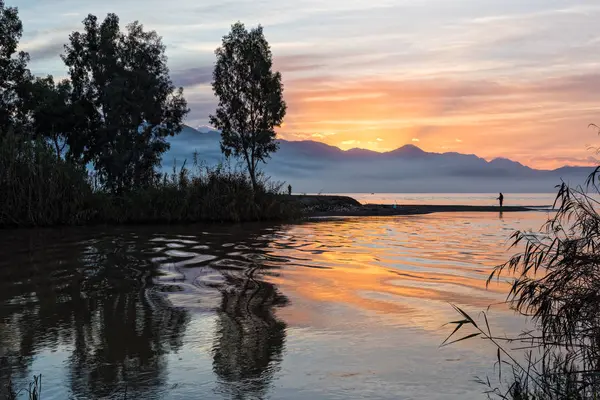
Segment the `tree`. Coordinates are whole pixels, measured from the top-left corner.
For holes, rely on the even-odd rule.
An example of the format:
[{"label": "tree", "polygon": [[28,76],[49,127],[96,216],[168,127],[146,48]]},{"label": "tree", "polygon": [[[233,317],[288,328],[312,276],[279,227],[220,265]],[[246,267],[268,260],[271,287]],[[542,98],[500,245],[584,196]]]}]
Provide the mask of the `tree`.
[{"label": "tree", "polygon": [[22,35],[22,24],[18,16],[18,12],[17,8],[11,7],[5,7],[4,0],[0,0],[0,133],[12,130],[19,132],[21,125],[24,121],[24,109],[22,105],[25,86],[32,78],[30,72],[27,68],[27,64],[29,60],[29,55],[24,52],[17,52],[18,43]]},{"label": "tree", "polygon": [[90,15],[83,21],[85,31],[71,33],[62,58],[68,68],[72,84],[71,98],[74,106],[82,117],[78,133],[68,140],[70,157],[82,164],[93,163],[101,183],[108,189],[114,192],[151,184],[156,176],[155,167],[160,164],[161,155],[170,147],[165,138],[181,132],[183,118],[189,111],[181,88],[176,89],[170,79],[164,44],[155,31],[145,32],[138,21],[128,25],[125,33],[121,32],[116,14],[108,14],[104,21],[99,25],[96,16]]},{"label": "tree", "polygon": [[58,158],[62,157],[65,147],[72,138],[77,129],[77,113],[71,101],[72,86],[69,80],[64,80],[55,84],[52,75],[45,78],[37,78],[31,83],[26,105],[30,118],[31,129],[35,137],[44,139],[51,143],[55,151]]},{"label": "tree", "polygon": [[222,46],[215,50],[217,60],[213,73],[212,89],[219,100],[215,115],[210,115],[210,123],[221,131],[221,150],[228,157],[232,154],[245,160],[252,184],[255,191],[257,187],[257,167],[259,162],[264,162],[274,152],[278,150],[274,128],[280,126],[286,112],[286,104],[283,99],[283,88],[280,72],[272,72],[272,55],[261,26],[247,31],[244,25],[239,22],[231,26],[231,32],[222,38]]}]

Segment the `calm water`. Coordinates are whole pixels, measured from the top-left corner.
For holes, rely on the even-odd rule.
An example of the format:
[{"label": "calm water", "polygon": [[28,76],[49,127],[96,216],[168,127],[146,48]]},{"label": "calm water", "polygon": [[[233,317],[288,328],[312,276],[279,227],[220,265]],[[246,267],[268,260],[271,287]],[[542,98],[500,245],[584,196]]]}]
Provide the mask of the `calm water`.
[{"label": "calm water", "polygon": [[[443,205],[498,205],[498,193],[429,193],[425,194],[397,193],[348,193],[342,195],[347,195],[352,197],[364,204],[368,203],[375,204],[392,204],[396,203],[402,205],[424,204]],[[503,193],[504,197],[504,204],[514,206],[526,206],[547,207],[552,206],[556,197],[556,193]]]},{"label": "calm water", "polygon": [[[415,216],[337,220],[289,226],[252,225],[221,227],[206,226],[95,228],[0,232],[0,381],[3,385],[10,377],[20,389],[35,374],[43,374],[43,399],[122,398],[126,389],[129,398],[159,399],[342,399],[363,398],[386,399],[482,399],[483,388],[472,381],[475,375],[493,374],[495,350],[482,341],[470,341],[443,348],[438,347],[450,330],[442,324],[456,318],[449,301],[474,312],[503,299],[506,285],[495,285],[485,290],[485,280],[492,266],[506,259],[506,239],[513,229],[538,228],[547,214],[533,213],[493,214],[450,213]],[[501,305],[491,309],[491,323],[497,332],[520,332],[525,322]]]}]

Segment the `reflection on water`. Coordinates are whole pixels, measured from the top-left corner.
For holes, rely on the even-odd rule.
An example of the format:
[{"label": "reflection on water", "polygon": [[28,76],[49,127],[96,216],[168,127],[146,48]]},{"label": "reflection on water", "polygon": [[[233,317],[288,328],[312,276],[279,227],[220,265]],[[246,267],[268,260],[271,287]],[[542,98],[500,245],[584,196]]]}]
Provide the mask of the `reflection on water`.
[{"label": "reflection on water", "polygon": [[[11,378],[18,382],[34,374],[47,372],[29,368],[41,350],[57,351],[69,346],[68,360],[64,373],[72,392],[84,397],[100,399],[124,388],[123,382],[127,382],[129,393],[141,396],[151,396],[164,383],[166,372],[164,355],[181,347],[183,335],[188,318],[187,311],[167,306],[164,298],[147,289],[152,286],[152,266],[136,246],[134,237],[116,237],[99,235],[94,238],[51,231],[17,232],[3,237],[0,259],[0,317],[4,331],[0,338],[0,353],[2,357],[0,372],[3,386]],[[51,392],[56,388],[48,388],[45,392]]]},{"label": "reflection on water", "polygon": [[[484,345],[459,346],[441,350],[437,347],[447,332],[440,326],[453,317],[448,301],[477,311],[504,298],[507,284],[500,283],[485,290],[485,280],[491,268],[506,257],[506,239],[513,229],[539,228],[545,213],[509,214],[435,214],[423,216],[335,220],[291,226],[151,227],[97,228],[0,232],[0,387],[10,380],[20,388],[35,374],[44,374],[44,399],[81,398],[122,398],[125,390],[129,398],[292,398],[439,398],[441,388],[429,384],[435,378],[449,397],[479,398],[480,389],[470,381],[473,375],[486,373],[493,362]],[[495,326],[507,330],[522,328],[522,322],[502,306],[496,309]]]},{"label": "reflection on water", "polygon": [[267,393],[268,386],[273,377],[276,364],[281,361],[284,342],[286,324],[275,317],[272,307],[285,305],[288,300],[278,292],[272,284],[255,280],[251,269],[249,274],[243,278],[227,274],[226,280],[231,289],[222,289],[222,303],[217,312],[218,320],[213,353],[213,367],[221,385],[220,391],[228,398],[263,398]]}]

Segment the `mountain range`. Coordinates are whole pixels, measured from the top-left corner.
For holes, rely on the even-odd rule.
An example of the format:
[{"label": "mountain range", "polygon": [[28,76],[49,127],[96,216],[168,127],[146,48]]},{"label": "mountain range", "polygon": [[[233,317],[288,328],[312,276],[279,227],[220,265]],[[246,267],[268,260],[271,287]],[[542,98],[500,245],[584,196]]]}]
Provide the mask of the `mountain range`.
[{"label": "mountain range", "polygon": [[[271,181],[291,184],[294,192],[319,193],[387,193],[495,193],[499,192],[520,193],[555,192],[555,186],[563,180],[571,184],[583,184],[593,167],[564,167],[553,170],[537,170],[505,158],[498,158],[488,161],[475,155],[452,152],[444,153],[428,153],[413,145],[406,145],[395,150],[383,153],[362,149],[343,150],[320,142],[279,140],[280,148],[267,162],[261,166],[266,175],[271,177]],[[175,159],[178,167],[187,159],[188,164],[192,161],[193,153],[197,151],[199,160],[210,166],[225,161],[220,149],[220,133],[207,127],[193,128],[186,126],[180,134],[169,139],[172,148],[163,156],[163,169],[170,172]]]}]

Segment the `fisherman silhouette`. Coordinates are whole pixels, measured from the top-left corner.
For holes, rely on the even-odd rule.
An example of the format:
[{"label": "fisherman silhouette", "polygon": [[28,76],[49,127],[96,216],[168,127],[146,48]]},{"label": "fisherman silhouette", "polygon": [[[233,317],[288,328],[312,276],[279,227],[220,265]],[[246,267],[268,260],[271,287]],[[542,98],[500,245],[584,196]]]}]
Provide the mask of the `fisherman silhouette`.
[{"label": "fisherman silhouette", "polygon": [[288,184],[288,194],[291,195],[292,193],[292,189],[291,184]]},{"label": "fisherman silhouette", "polygon": [[502,193],[499,193],[499,197],[496,199],[499,200],[500,207],[504,206],[503,205],[503,201],[504,197]]}]

